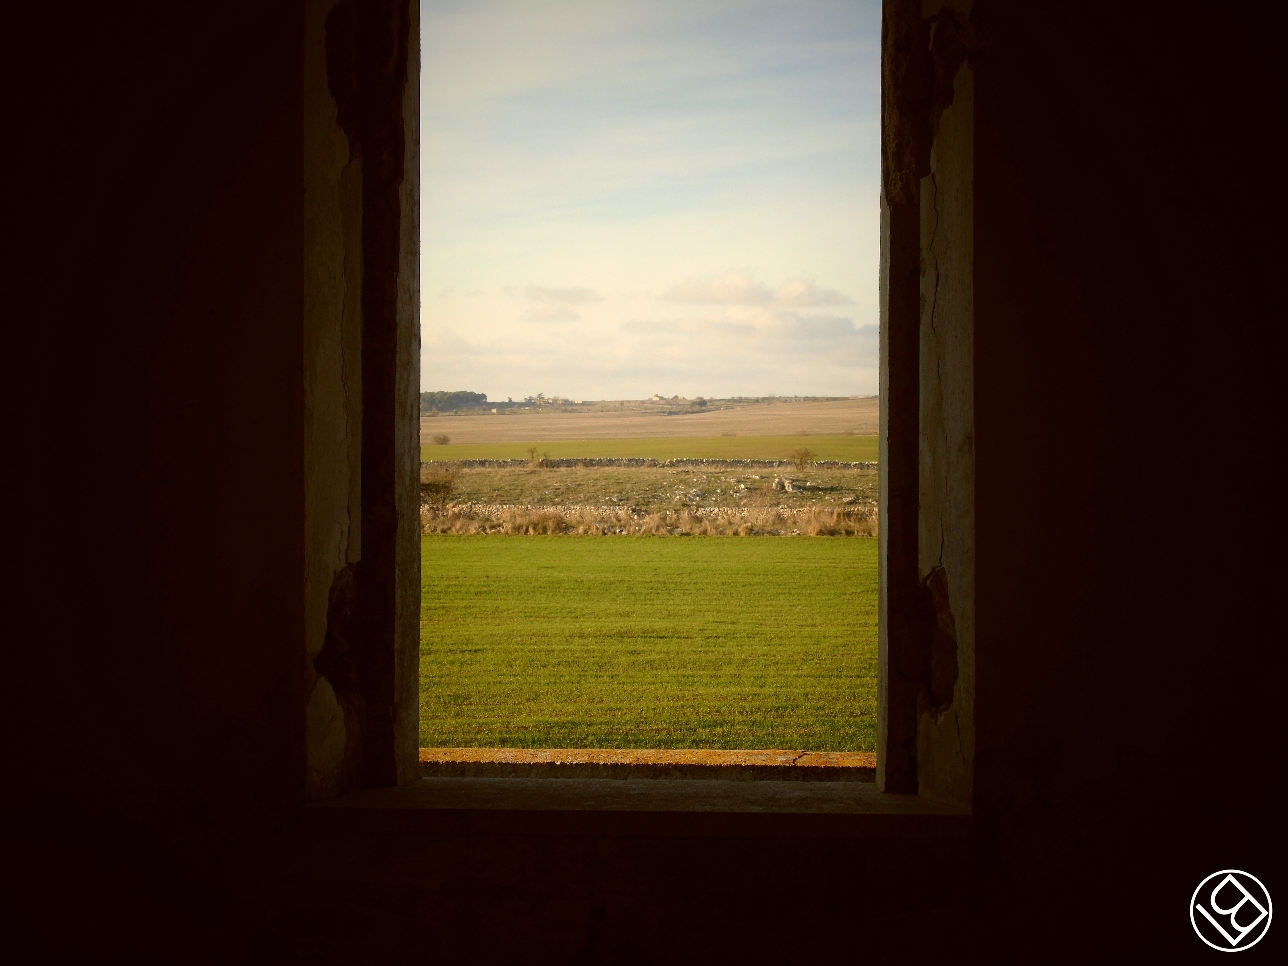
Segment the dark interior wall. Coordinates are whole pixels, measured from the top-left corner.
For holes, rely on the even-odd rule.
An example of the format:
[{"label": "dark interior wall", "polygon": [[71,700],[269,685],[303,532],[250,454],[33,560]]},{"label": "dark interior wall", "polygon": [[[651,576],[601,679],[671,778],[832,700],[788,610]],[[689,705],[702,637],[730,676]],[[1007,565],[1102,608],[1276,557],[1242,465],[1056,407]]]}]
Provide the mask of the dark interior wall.
[{"label": "dark interior wall", "polygon": [[[1044,949],[1058,935],[1063,955],[1085,955],[1109,931],[1119,949],[1183,957],[1195,941],[1184,923],[1185,903],[1201,878],[1220,868],[1283,869],[1274,831],[1285,772],[1275,701],[1282,677],[1276,630],[1282,590],[1279,448],[1283,435],[1282,364],[1280,195],[1253,187],[1247,154],[1234,147],[1270,136],[1282,112],[1271,101],[1272,34],[1246,12],[1228,15],[1194,3],[1157,10],[1105,3],[889,0],[884,4],[883,171],[883,430],[909,420],[909,394],[917,394],[921,451],[914,455],[883,438],[883,710],[881,746],[886,787],[913,787],[934,798],[970,797],[978,825],[978,922],[1006,913],[1011,933],[994,950]],[[908,559],[910,512],[922,530],[916,577],[927,586],[935,562],[945,567],[950,612],[975,611],[974,641],[958,620],[958,678],[944,719],[913,724],[912,703],[934,705],[933,608],[917,609]],[[1075,928],[1073,920],[1091,894],[1102,908],[1129,910],[1130,925]],[[896,482],[919,472],[922,485],[915,501]],[[908,339],[920,350],[920,371],[908,366]],[[920,246],[920,293],[910,256]],[[964,457],[954,469],[953,426]]]},{"label": "dark interior wall", "polygon": [[[440,884],[429,921],[469,934],[471,915],[486,917],[488,930],[593,888],[621,899],[613,928],[628,937],[641,904],[660,935],[673,923],[798,932],[806,907],[775,925],[773,904],[744,900],[746,877],[835,884],[831,916],[885,902],[880,928],[922,935],[927,922],[979,929],[944,938],[996,953],[1042,935],[1095,943],[1082,911],[1146,922],[1136,946],[1192,942],[1183,920],[1186,893],[1204,874],[1229,866],[1282,869],[1271,833],[1284,795],[1279,723],[1282,318],[1274,300],[1282,203],[1262,159],[1279,115],[1269,47],[1274,34],[1249,15],[1175,4],[1162,14],[1121,5],[980,1],[970,11],[988,42],[973,61],[976,662],[976,866],[986,888],[944,898],[941,856],[855,860],[852,881],[815,849],[489,841],[482,872],[469,871],[477,852],[447,843],[422,880]],[[277,846],[303,798],[302,4],[132,5],[16,14],[8,23],[13,248],[2,381],[7,539],[3,585],[10,792],[4,798],[11,907],[50,942],[69,941],[67,910],[95,950],[156,945],[220,959],[228,930],[279,891]],[[365,867],[366,843],[350,844],[375,918],[413,936],[415,890]],[[714,920],[682,916],[692,896],[673,882],[685,862],[700,863]],[[345,898],[297,926],[309,937],[345,930]],[[584,902],[574,914],[577,937],[598,927]]]},{"label": "dark interior wall", "polygon": [[[10,255],[4,355],[5,648],[10,684],[4,705],[10,777],[23,791],[5,806],[22,813],[5,826],[37,862],[22,890],[29,901],[66,902],[82,888],[95,895],[87,910],[144,901],[127,884],[132,875],[155,900],[193,909],[203,896],[253,893],[263,867],[235,891],[218,886],[218,877],[261,860],[264,839],[301,799],[303,767],[302,210],[301,3],[139,4],[12,10],[7,17],[5,68],[14,97],[7,224]],[[95,882],[96,856],[117,872]]]},{"label": "dark interior wall", "polygon": [[[1124,902],[1179,944],[1193,938],[1161,925],[1182,916],[1191,888],[1217,868],[1281,869],[1271,834],[1283,790],[1282,724],[1276,724],[1282,589],[1282,481],[1274,468],[1283,439],[1282,314],[1273,289],[1284,247],[1272,233],[1283,209],[1276,192],[1262,192],[1241,148],[1279,126],[1262,29],[1245,14],[1189,3],[1159,11],[1122,4],[978,1],[970,17],[987,42],[975,57],[975,353],[977,568],[976,803],[986,863],[1031,901],[1039,929],[1068,915],[1049,899],[1099,882],[1105,902]],[[1104,876],[1106,868],[1131,869],[1127,877]]]}]

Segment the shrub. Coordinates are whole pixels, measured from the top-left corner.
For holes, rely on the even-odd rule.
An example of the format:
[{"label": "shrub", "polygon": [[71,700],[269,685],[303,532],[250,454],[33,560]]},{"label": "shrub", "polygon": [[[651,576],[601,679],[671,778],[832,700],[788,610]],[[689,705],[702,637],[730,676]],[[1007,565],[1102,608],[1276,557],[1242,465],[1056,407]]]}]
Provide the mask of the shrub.
[{"label": "shrub", "polygon": [[450,443],[450,437],[444,434],[440,434],[432,437],[433,444],[438,445],[446,445]]},{"label": "shrub", "polygon": [[809,464],[815,459],[815,455],[808,448],[802,447],[793,451],[789,454],[789,458],[795,465],[798,471],[803,472]]},{"label": "shrub", "polygon": [[459,479],[461,468],[457,463],[447,463],[422,468],[420,486],[420,500],[423,505],[444,505],[451,495]]}]

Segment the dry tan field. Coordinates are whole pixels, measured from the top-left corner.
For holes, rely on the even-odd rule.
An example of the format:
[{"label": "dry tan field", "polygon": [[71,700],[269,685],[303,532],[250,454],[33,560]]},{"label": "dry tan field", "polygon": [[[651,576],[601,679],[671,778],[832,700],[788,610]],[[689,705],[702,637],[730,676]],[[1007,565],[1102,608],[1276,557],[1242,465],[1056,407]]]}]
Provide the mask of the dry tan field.
[{"label": "dry tan field", "polygon": [[421,444],[431,443],[433,435],[449,435],[453,444],[510,443],[538,438],[548,441],[566,440],[738,436],[779,436],[806,433],[814,435],[875,435],[878,431],[878,401],[875,396],[834,401],[816,402],[777,402],[671,416],[638,410],[580,412],[551,409],[520,412],[509,415],[488,413],[421,417]]}]

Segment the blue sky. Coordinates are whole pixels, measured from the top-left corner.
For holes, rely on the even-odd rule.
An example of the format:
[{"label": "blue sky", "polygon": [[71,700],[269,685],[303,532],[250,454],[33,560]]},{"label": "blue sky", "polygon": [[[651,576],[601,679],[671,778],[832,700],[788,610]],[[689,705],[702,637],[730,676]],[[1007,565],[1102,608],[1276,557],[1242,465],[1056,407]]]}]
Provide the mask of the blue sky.
[{"label": "blue sky", "polygon": [[543,393],[579,399],[641,398],[650,395],[874,394],[877,390],[877,295],[879,192],[879,2],[764,2],[564,0],[426,0],[422,4],[422,388],[485,391],[493,400]]}]

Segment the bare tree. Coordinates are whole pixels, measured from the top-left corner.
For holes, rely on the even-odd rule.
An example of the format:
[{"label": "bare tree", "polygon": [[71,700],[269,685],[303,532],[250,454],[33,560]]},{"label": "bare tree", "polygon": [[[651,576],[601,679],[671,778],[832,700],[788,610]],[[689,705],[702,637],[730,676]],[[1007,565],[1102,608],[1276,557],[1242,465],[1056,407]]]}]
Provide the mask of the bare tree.
[{"label": "bare tree", "polygon": [[816,456],[808,448],[802,447],[793,451],[789,454],[789,458],[795,465],[798,471],[804,472],[808,465],[815,460]]}]

